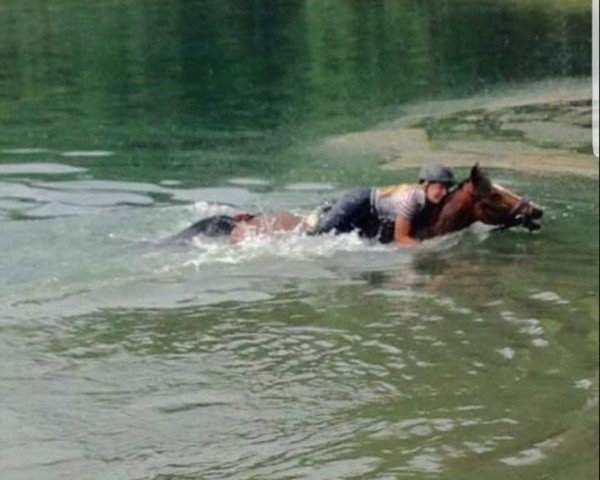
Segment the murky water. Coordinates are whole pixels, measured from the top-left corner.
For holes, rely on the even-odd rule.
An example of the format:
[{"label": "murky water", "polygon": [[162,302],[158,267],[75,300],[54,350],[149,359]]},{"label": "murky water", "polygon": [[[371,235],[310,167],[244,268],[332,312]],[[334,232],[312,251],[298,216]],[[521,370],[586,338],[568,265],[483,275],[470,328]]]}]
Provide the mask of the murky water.
[{"label": "murky water", "polygon": [[403,102],[467,96],[506,83],[585,73],[589,45],[577,33],[589,22],[589,12],[535,5],[460,2],[440,8],[433,2],[287,2],[274,9],[223,2],[106,2],[91,7],[75,2],[8,4],[0,7],[0,300],[0,468],[2,479],[265,479],[596,478],[597,464],[598,330],[598,183],[592,179],[489,171],[494,180],[545,205],[544,230],[533,235],[518,230],[492,233],[481,226],[426,243],[414,251],[370,245],[353,236],[257,238],[238,246],[210,239],[183,248],[162,241],[199,218],[213,214],[285,208],[302,213],[350,185],[407,180],[415,171],[384,172],[364,162],[334,163],[310,155],[312,143],[326,134],[358,129],[399,114]]}]

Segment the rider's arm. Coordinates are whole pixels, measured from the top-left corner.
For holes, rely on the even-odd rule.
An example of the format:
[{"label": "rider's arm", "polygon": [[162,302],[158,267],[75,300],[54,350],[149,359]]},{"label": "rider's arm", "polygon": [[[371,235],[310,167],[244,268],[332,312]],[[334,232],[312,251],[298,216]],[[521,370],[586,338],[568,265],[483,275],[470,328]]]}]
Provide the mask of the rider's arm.
[{"label": "rider's arm", "polygon": [[409,236],[410,230],[410,222],[403,218],[399,216],[395,219],[394,234],[394,241],[399,244],[407,246],[416,245],[420,242]]}]

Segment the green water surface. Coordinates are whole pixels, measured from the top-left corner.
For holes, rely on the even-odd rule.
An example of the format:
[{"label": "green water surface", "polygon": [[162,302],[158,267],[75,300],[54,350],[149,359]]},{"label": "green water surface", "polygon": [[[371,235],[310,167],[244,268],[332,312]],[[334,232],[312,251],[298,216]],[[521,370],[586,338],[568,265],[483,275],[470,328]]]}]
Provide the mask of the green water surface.
[{"label": "green water surface", "polygon": [[[367,130],[381,122],[401,118],[405,107],[436,100],[458,100],[492,91],[506,93],[549,79],[565,83],[589,75],[591,13],[587,2],[567,1],[287,0],[191,1],[159,0],[37,1],[0,2],[0,401],[0,479],[114,480],[437,479],[595,479],[598,471],[598,183],[591,178],[486,170],[494,180],[544,205],[544,229],[534,234],[517,230],[491,233],[481,226],[407,250],[365,243],[355,237],[258,239],[238,247],[217,241],[200,241],[183,249],[160,242],[202,216],[282,207],[302,213],[347,187],[413,180],[416,170],[383,171],[372,158],[332,159],[312,147],[328,135]],[[483,132],[496,117],[477,111],[419,124],[440,141]]]}]

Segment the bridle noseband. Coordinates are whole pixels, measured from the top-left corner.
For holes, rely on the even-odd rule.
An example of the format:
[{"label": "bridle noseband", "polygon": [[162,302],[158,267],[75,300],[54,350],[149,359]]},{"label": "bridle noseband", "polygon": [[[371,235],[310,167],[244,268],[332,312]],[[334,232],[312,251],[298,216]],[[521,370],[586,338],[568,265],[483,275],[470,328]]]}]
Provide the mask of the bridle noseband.
[{"label": "bridle noseband", "polygon": [[531,199],[527,196],[523,196],[519,201],[513,208],[510,212],[509,214],[512,216],[517,217],[521,214],[522,214],[524,209],[531,206]]},{"label": "bridle noseband", "polygon": [[530,230],[538,229],[532,227],[531,221],[525,213],[525,210],[532,207],[532,200],[527,196],[524,197],[520,198],[516,205],[511,209],[505,222],[500,226],[495,229],[498,230],[505,230],[515,226],[520,225]]},{"label": "bridle noseband", "polygon": [[[542,216],[543,210],[527,196],[522,197],[500,185],[490,183],[481,188],[471,179],[466,179],[455,187],[450,194],[462,191],[472,199],[470,203],[474,222],[479,220],[490,225],[495,225],[494,230],[505,230],[517,226],[522,226],[531,231],[541,228],[536,220]],[[509,205],[514,202],[513,207]],[[495,198],[495,194],[500,197]]]},{"label": "bridle noseband", "polygon": [[515,222],[512,224],[522,224],[526,227],[526,218],[524,214],[525,209],[531,207],[531,199],[527,196],[523,196],[518,202],[509,213],[512,222]]},{"label": "bridle noseband", "polygon": [[[522,225],[527,227],[527,218],[525,215],[525,210],[531,207],[531,199],[527,196],[519,197],[510,192],[505,192],[518,198],[518,202],[512,208],[508,214],[503,215],[504,219],[501,225],[497,227],[498,230],[502,230],[510,228],[517,225]],[[476,199],[478,197],[472,191],[472,193]],[[502,187],[500,187],[501,190],[506,190]],[[499,188],[495,184],[494,187]]]}]

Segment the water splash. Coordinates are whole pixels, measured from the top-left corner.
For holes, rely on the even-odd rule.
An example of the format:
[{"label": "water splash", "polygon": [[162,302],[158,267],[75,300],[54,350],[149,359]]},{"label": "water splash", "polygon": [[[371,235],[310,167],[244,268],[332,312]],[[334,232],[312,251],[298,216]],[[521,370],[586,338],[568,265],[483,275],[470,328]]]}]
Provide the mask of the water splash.
[{"label": "water splash", "polygon": [[283,235],[257,235],[249,236],[238,244],[234,245],[225,240],[213,240],[201,238],[197,238],[192,242],[193,256],[185,265],[192,265],[199,267],[208,263],[222,263],[233,264],[252,263],[260,260],[273,261],[284,259],[293,260],[317,261],[337,255],[347,253],[361,253],[390,252],[391,248],[381,245],[372,245],[355,234],[332,236],[327,235],[316,237],[290,232]]}]

